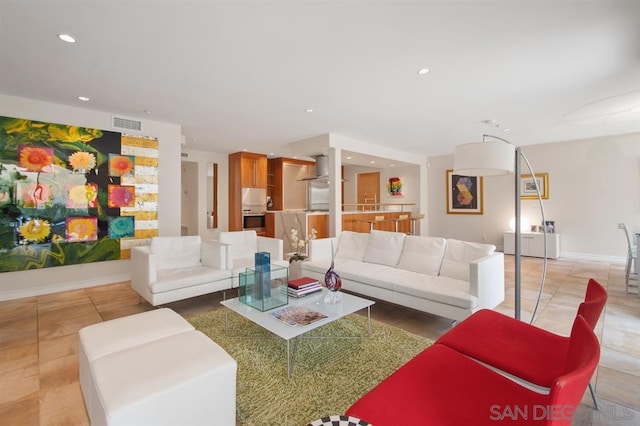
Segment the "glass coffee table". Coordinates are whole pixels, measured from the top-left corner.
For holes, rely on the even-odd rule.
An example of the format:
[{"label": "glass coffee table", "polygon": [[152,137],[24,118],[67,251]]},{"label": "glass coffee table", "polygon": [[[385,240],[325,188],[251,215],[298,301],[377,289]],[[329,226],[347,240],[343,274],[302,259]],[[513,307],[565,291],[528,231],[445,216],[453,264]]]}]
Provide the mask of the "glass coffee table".
[{"label": "glass coffee table", "polygon": [[[346,293],[341,293],[342,301],[335,304],[324,304],[324,298],[328,290],[323,288],[321,292],[298,299],[290,298],[287,306],[263,312],[244,304],[237,298],[230,299],[220,302],[224,307],[238,314],[286,341],[287,345],[286,353],[287,363],[287,378],[291,378],[298,338],[303,337],[304,334],[351,314],[366,308],[368,320],[366,336],[334,336],[338,338],[358,338],[370,336],[371,326],[370,307],[376,302]],[[272,313],[295,307],[306,308],[327,317],[305,325],[291,325],[273,316]],[[227,330],[227,313],[225,309],[225,330]],[[294,346],[292,351],[290,345],[293,339]]]}]

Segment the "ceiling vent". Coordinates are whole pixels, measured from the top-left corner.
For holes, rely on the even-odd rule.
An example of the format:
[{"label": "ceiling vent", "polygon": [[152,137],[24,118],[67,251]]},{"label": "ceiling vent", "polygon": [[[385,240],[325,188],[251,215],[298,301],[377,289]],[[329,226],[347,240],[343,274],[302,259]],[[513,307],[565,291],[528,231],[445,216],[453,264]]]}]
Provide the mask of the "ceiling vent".
[{"label": "ceiling vent", "polygon": [[137,120],[130,119],[114,116],[112,118],[112,127],[122,129],[141,131],[142,129],[142,122]]}]

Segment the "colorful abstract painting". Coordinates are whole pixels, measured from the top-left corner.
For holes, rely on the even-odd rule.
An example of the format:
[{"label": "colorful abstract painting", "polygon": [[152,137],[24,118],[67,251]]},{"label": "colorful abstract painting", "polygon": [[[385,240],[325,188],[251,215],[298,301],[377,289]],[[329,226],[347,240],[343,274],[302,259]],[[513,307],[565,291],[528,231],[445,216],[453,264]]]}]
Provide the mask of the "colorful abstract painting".
[{"label": "colorful abstract painting", "polygon": [[155,138],[136,137],[113,132],[70,125],[42,122],[19,118],[0,117],[0,272],[5,272],[129,258],[131,247],[148,244],[150,238],[157,235],[158,159],[158,142]]},{"label": "colorful abstract painting", "polygon": [[474,176],[465,176],[454,174],[452,170],[447,170],[447,214],[483,214],[483,178]]},{"label": "colorful abstract painting", "polygon": [[402,189],[403,184],[402,183],[402,179],[399,177],[390,177],[387,181],[386,187],[387,191],[387,195],[393,197],[397,197],[399,198],[403,196]]}]

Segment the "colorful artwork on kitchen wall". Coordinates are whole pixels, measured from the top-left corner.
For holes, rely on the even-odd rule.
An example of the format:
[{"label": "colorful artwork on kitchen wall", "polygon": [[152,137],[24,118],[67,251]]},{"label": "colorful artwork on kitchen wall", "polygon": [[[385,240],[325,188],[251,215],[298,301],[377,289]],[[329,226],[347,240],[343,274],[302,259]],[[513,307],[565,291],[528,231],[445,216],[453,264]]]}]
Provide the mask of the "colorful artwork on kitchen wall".
[{"label": "colorful artwork on kitchen wall", "polygon": [[131,247],[148,244],[150,238],[157,235],[158,169],[158,142],[155,138],[133,137],[116,132],[0,116],[0,272],[6,272],[129,258]]},{"label": "colorful artwork on kitchen wall", "polygon": [[388,178],[386,187],[387,191],[387,195],[393,197],[403,197],[402,188],[403,184],[402,183],[402,178],[398,177],[392,177]]}]

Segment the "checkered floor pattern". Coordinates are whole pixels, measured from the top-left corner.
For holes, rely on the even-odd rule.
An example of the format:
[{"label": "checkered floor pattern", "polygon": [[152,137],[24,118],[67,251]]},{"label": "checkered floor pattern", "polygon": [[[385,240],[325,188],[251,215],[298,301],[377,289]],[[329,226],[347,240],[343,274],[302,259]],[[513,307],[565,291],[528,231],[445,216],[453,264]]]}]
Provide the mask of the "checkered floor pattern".
[{"label": "checkered floor pattern", "polygon": [[374,426],[360,419],[353,417],[349,416],[337,415],[332,416],[327,416],[309,423],[307,426]]}]

